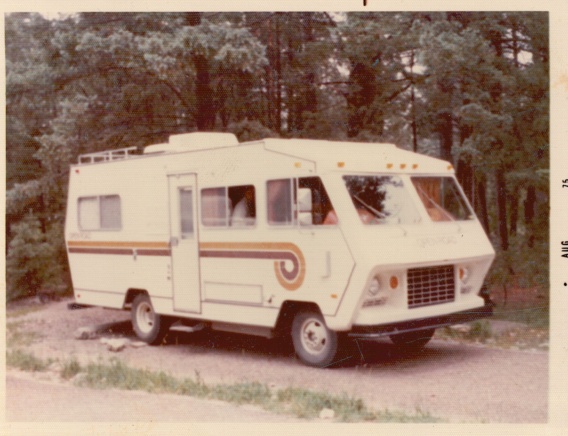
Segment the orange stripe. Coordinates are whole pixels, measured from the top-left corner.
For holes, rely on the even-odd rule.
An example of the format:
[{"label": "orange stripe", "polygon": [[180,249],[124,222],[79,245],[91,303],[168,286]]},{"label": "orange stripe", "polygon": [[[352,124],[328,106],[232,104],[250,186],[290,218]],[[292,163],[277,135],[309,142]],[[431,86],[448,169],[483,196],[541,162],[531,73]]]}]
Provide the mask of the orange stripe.
[{"label": "orange stripe", "polygon": [[298,289],[302,284],[304,280],[306,272],[306,266],[305,259],[302,252],[296,244],[285,242],[204,242],[199,245],[200,250],[223,250],[227,251],[250,250],[259,250],[286,251],[294,253],[298,260],[299,269],[298,276],[292,281],[287,280],[280,269],[284,267],[282,261],[274,261],[274,268],[276,277],[281,286],[288,290],[292,291]]},{"label": "orange stripe", "polygon": [[297,253],[299,250],[297,246],[291,243],[263,242],[203,242],[205,243],[200,243],[199,248],[204,250],[211,249],[241,250],[256,250],[260,249],[269,250],[288,250]]}]

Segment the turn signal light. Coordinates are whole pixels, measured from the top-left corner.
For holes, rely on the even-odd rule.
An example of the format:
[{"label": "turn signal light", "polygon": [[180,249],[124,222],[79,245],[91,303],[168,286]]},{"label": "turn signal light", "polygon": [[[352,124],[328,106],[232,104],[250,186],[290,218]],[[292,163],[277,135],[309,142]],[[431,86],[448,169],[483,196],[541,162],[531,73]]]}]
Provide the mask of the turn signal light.
[{"label": "turn signal light", "polygon": [[395,289],[398,288],[399,282],[397,277],[392,275],[389,282],[391,289]]}]

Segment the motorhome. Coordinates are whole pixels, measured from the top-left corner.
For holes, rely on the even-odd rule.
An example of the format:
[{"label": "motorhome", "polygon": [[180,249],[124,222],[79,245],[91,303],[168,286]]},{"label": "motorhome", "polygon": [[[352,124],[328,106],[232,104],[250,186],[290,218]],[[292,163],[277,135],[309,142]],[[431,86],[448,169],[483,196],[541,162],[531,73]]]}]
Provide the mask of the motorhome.
[{"label": "motorhome", "polygon": [[65,236],[76,305],[131,310],[132,326],[139,338],[151,344],[161,344],[172,325],[205,328],[269,337],[290,335],[298,358],[307,365],[323,367],[335,364],[354,339],[375,340],[386,337],[402,348],[422,348],[440,327],[490,316],[492,303],[481,289],[495,253],[456,179],[453,166],[445,161],[408,151],[391,144],[295,139],[268,139],[241,143],[230,133],[195,132],[170,136],[167,143],[147,146],[142,153],[132,148],[84,154],[70,170]]}]

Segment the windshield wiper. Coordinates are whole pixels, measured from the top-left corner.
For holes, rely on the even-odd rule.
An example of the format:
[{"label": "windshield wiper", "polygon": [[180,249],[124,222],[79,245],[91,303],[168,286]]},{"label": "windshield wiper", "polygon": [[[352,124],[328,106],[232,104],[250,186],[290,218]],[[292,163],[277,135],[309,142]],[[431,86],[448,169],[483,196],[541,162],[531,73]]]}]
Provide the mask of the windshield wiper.
[{"label": "windshield wiper", "polygon": [[388,218],[387,217],[387,215],[377,210],[371,206],[366,203],[358,197],[355,195],[353,195],[353,198],[358,201],[361,205],[374,214],[377,218],[382,219]]}]

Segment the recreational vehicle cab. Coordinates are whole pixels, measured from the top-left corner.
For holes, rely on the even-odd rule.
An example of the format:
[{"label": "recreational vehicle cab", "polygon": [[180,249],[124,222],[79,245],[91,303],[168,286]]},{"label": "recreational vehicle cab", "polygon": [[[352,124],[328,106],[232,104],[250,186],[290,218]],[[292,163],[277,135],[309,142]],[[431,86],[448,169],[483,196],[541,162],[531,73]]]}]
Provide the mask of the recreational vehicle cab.
[{"label": "recreational vehicle cab", "polygon": [[448,162],[406,151],[391,144],[372,144],[296,139],[267,139],[240,144],[233,134],[200,132],[171,136],[168,143],[148,146],[141,155],[131,148],[81,155],[78,164],[71,166],[65,234],[76,304],[130,310],[135,334],[152,345],[161,343],[172,324],[201,325],[214,329],[271,337],[281,334],[291,335],[298,358],[307,365],[323,367],[334,364],[346,348],[344,340],[388,338],[401,347],[423,347],[437,328],[491,315],[490,299],[480,291],[495,252],[455,178],[455,171]]}]

